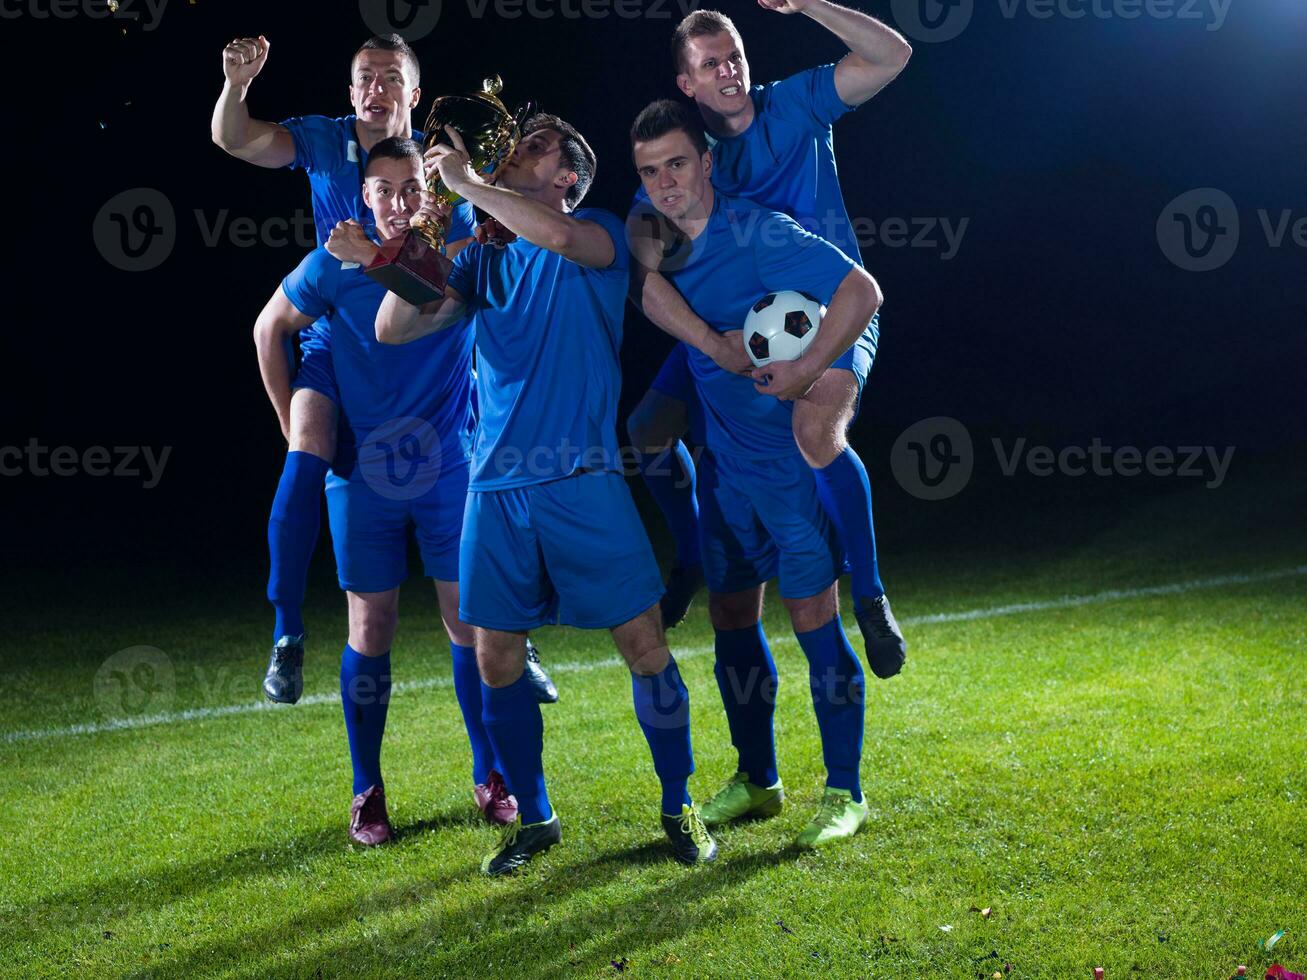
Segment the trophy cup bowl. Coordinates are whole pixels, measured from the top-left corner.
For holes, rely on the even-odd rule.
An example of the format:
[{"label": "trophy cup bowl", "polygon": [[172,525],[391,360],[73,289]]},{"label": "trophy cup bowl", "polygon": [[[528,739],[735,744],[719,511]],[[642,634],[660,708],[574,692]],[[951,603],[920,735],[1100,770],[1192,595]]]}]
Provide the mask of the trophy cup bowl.
[{"label": "trophy cup bowl", "polygon": [[[481,92],[437,97],[433,102],[425,126],[424,153],[439,142],[448,142],[447,126],[457,131],[463,140],[474,170],[491,183],[517,144],[530,105],[524,105],[515,113],[509,111],[498,97],[503,81],[496,75],[483,80]],[[369,276],[411,304],[419,306],[442,297],[452,262],[443,254],[444,238],[443,231],[432,223],[427,223],[383,243],[378,255],[365,271]],[[427,179],[427,190],[440,202],[452,207],[463,201],[462,197],[445,186],[436,170]]]}]

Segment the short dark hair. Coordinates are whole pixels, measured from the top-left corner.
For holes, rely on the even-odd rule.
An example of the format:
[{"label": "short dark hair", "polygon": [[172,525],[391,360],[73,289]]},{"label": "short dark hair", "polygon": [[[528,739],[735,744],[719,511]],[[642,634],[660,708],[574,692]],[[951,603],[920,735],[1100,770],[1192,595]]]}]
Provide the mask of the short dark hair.
[{"label": "short dark hair", "polygon": [[402,36],[396,33],[382,35],[375,35],[367,39],[356,51],[351,60],[351,75],[352,77],[354,63],[362,52],[366,50],[377,50],[398,52],[411,70],[414,87],[420,87],[420,68],[418,59],[415,51]]},{"label": "short dark hair", "polygon": [[411,138],[405,137],[388,137],[376,143],[369,152],[364,174],[365,178],[370,174],[376,161],[385,159],[396,160],[416,160],[420,173],[422,169],[423,154],[421,145]]},{"label": "short dark hair", "polygon": [[685,71],[683,56],[685,46],[691,38],[724,33],[728,33],[740,41],[740,35],[733,22],[728,16],[716,10],[703,9],[694,11],[684,17],[674,30],[671,45],[674,69],[678,74]]},{"label": "short dark hair", "polygon": [[594,152],[579,132],[570,124],[553,114],[537,113],[525,122],[522,132],[523,137],[540,130],[553,130],[560,135],[560,156],[568,168],[577,175],[577,180],[568,190],[564,200],[569,210],[574,210],[588,190],[594,178],[597,162]]},{"label": "short dark hair", "polygon": [[654,140],[676,130],[684,131],[701,157],[709,151],[708,143],[700,120],[688,112],[684,105],[668,99],[661,99],[648,104],[638,114],[630,129],[630,140],[632,151],[636,143]]}]

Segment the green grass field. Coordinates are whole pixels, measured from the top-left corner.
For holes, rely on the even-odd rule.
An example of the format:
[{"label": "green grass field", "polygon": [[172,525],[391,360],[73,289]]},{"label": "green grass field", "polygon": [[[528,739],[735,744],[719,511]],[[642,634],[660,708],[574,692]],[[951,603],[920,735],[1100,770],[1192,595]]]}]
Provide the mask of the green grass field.
[{"label": "green grass field", "polygon": [[[891,532],[890,589],[911,645],[906,673],[890,682],[870,681],[863,774],[872,821],[854,841],[812,854],[788,846],[816,804],[823,774],[803,658],[777,602],[766,619],[782,677],[776,726],[788,807],[778,818],[721,832],[718,863],[688,871],[667,858],[657,820],[656,781],[631,707],[629,683],[605,634],[546,629],[537,636],[563,696],[546,714],[546,764],[565,842],[513,880],[487,881],[477,866],[494,833],[473,819],[468,759],[431,589],[415,579],[405,589],[384,760],[397,844],[368,852],[346,846],[349,771],[335,683],[344,605],[326,581],[314,585],[307,703],[289,709],[214,711],[255,703],[267,628],[256,564],[238,588],[70,579],[57,616],[10,591],[0,693],[0,833],[0,971],[8,975],[296,976],[810,975],[988,977],[1088,978],[1101,965],[1109,977],[1225,978],[1242,962],[1258,977],[1271,960],[1255,942],[1287,928],[1275,958],[1307,970],[1307,572],[1299,485],[1265,482],[1078,509],[1010,549],[993,547],[994,529],[916,549]],[[733,756],[711,670],[711,631],[699,607],[671,637],[692,695],[697,771],[690,788],[702,799],[732,772]],[[124,705],[94,681],[109,654],[141,644],[162,650],[173,678],[155,675]],[[995,615],[995,607],[1171,584],[1182,588]],[[104,723],[161,713],[167,720],[113,732]]]}]

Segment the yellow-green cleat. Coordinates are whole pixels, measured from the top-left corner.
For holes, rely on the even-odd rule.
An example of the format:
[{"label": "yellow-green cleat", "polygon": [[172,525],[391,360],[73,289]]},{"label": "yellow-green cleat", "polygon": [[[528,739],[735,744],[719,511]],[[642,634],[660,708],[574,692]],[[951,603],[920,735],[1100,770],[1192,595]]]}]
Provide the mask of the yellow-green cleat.
[{"label": "yellow-green cleat", "polygon": [[772,786],[764,788],[749,782],[746,772],[737,772],[721,789],[700,808],[703,821],[707,826],[718,826],[743,817],[763,818],[778,815],[782,808],[784,796],[783,786],[779,780]]},{"label": "yellow-green cleat", "polygon": [[816,815],[797,837],[795,843],[800,848],[813,848],[855,835],[867,820],[869,811],[866,801],[854,802],[850,791],[827,787]]}]

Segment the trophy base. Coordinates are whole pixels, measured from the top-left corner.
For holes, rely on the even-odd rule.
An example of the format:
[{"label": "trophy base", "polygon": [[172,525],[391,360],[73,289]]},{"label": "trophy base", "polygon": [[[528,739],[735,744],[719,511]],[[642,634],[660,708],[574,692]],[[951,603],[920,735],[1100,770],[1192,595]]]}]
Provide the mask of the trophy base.
[{"label": "trophy base", "polygon": [[411,230],[402,235],[384,242],[377,256],[365,271],[368,276],[413,305],[418,306],[441,299],[444,295],[447,279],[453,263],[415,231]]}]

